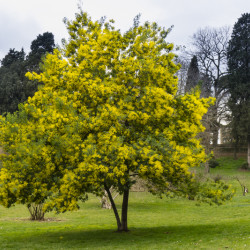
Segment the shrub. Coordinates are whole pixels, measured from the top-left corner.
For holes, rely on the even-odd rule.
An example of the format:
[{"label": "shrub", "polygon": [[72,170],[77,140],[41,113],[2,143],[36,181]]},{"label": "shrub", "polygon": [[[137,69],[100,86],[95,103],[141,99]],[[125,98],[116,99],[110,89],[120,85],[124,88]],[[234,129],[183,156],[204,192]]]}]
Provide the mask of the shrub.
[{"label": "shrub", "polygon": [[209,163],[209,167],[211,168],[215,168],[221,165],[219,163],[216,159],[212,158],[214,159],[210,159],[208,163]]},{"label": "shrub", "polygon": [[217,175],[213,177],[214,182],[218,182],[222,180],[222,176],[221,175]]},{"label": "shrub", "polygon": [[246,170],[250,169],[248,167],[248,163],[247,162],[241,165],[241,169]]}]

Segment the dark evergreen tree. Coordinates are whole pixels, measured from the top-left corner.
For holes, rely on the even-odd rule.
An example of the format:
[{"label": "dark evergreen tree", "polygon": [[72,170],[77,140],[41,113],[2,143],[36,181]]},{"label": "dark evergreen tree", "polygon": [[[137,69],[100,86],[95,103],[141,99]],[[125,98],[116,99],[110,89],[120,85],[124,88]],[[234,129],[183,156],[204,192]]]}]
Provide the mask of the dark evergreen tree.
[{"label": "dark evergreen tree", "polygon": [[1,62],[0,75],[0,114],[7,112],[12,112],[16,111],[19,103],[25,101],[25,94],[23,90],[24,86],[25,64],[25,54],[23,50],[17,51],[14,49],[10,49],[7,55],[3,58]]},{"label": "dark evergreen tree", "polygon": [[197,58],[196,56],[193,56],[189,65],[189,66],[187,74],[187,79],[185,88],[185,92],[190,92],[190,90],[196,87],[200,78],[198,63]]},{"label": "dark evergreen tree", "polygon": [[18,104],[26,101],[29,96],[33,96],[38,87],[38,83],[29,80],[25,77],[26,71],[34,71],[39,73],[39,65],[42,59],[46,53],[52,53],[54,48],[55,48],[54,37],[52,33],[47,32],[42,35],[38,35],[38,36],[31,44],[31,51],[26,58],[23,48],[21,51],[17,51],[14,49],[10,49],[7,55],[1,60],[0,75],[0,114],[7,112],[15,112],[18,108]]},{"label": "dark evergreen tree", "polygon": [[25,58],[25,54],[23,49],[20,50],[22,51],[17,51],[14,49],[10,49],[8,53],[1,61],[1,65],[4,67],[9,67],[15,62],[23,62]]},{"label": "dark evergreen tree", "polygon": [[[31,50],[26,59],[25,65],[26,69],[26,73],[28,71],[32,71],[38,73],[40,73],[40,65],[44,56],[48,53],[52,53],[55,47],[54,36],[51,32],[46,32],[41,35],[41,34],[38,35],[36,39],[32,41],[30,48]],[[25,79],[25,88],[26,98],[30,97],[28,96],[33,96],[34,94],[37,90],[38,86],[38,82],[31,81],[26,78]]]},{"label": "dark evergreen tree", "polygon": [[27,71],[34,71],[38,73],[39,69],[39,64],[41,63],[41,59],[43,58],[46,53],[52,53],[55,47],[54,36],[53,34],[49,32],[46,32],[41,35],[41,34],[38,35],[36,39],[32,41],[30,48],[31,50],[27,57]]},{"label": "dark evergreen tree", "polygon": [[230,42],[229,43],[227,56],[228,60],[228,66],[229,74],[228,89],[230,93],[230,98],[228,104],[232,114],[231,124],[232,130],[232,135],[234,138],[236,149],[238,144],[242,140],[248,143],[248,164],[250,169],[250,13],[244,13],[238,20],[235,24],[233,30]]}]

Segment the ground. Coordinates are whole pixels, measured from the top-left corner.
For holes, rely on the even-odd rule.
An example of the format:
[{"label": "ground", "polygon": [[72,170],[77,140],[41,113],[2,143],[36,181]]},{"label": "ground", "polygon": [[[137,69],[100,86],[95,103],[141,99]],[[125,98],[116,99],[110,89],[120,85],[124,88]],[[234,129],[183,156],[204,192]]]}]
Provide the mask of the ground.
[{"label": "ground", "polygon": [[[204,204],[196,207],[195,202],[183,199],[159,199],[145,192],[132,192],[130,198],[128,220],[130,232],[126,233],[116,233],[116,222],[112,211],[101,209],[99,200],[92,195],[87,203],[81,204],[81,210],[57,215],[53,213],[46,214],[46,222],[36,222],[27,220],[29,216],[27,207],[20,205],[7,209],[0,206],[0,249],[226,249],[250,249],[250,194],[242,195],[240,185],[235,178],[236,176],[250,188],[250,172],[245,172],[237,169],[244,160],[233,161],[227,158],[219,159],[222,166],[211,170],[211,177],[219,176],[232,184],[236,189],[236,195],[232,201],[220,206],[211,206]],[[119,205],[122,199],[117,198]]]}]

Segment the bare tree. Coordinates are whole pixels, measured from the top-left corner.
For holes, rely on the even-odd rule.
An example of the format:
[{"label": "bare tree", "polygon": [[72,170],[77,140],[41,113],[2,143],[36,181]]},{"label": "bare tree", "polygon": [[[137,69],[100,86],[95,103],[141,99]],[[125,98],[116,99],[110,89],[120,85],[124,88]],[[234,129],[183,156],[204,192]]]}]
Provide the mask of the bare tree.
[{"label": "bare tree", "polygon": [[192,40],[193,50],[191,53],[197,57],[199,66],[199,70],[206,79],[206,88],[210,89],[211,95],[216,98],[215,105],[211,107],[210,113],[210,119],[209,119],[212,138],[213,147],[216,148],[218,140],[218,132],[225,113],[225,98],[227,98],[227,92],[224,86],[223,76],[227,74],[227,50],[228,42],[230,38],[230,28],[226,26],[219,28],[211,28],[207,27],[199,30],[193,35]]},{"label": "bare tree", "polygon": [[180,95],[182,95],[185,93],[185,89],[187,78],[187,74],[190,61],[189,56],[185,50],[185,48],[183,48],[176,59],[176,63],[179,63],[181,66],[180,70],[176,73],[176,74],[178,78],[178,92],[176,92]]}]

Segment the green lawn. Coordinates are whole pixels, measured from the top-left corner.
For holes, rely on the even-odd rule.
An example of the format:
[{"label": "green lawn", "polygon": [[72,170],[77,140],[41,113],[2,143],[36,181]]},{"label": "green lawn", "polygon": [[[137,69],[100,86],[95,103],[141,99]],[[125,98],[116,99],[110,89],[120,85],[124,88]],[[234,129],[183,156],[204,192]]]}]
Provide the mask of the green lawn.
[{"label": "green lawn", "polygon": [[[141,192],[132,192],[130,196],[129,213],[129,226],[131,231],[127,233],[116,233],[116,222],[112,211],[101,209],[98,199],[93,196],[86,203],[82,204],[81,210],[58,215],[51,213],[45,217],[51,219],[44,222],[36,222],[27,220],[29,216],[28,212],[25,206],[18,205],[9,209],[0,207],[0,249],[227,249],[250,249],[250,194],[243,196],[241,192],[241,187],[234,177],[236,176],[250,188],[250,172],[239,171],[238,168],[243,160],[235,161],[231,159],[225,158],[220,160],[222,166],[211,170],[211,176],[221,175],[223,179],[233,184],[237,191],[233,201],[221,206],[210,206],[205,204],[197,207],[194,202],[182,199],[159,199],[147,193]],[[118,198],[117,202],[119,205],[122,201]]]}]

